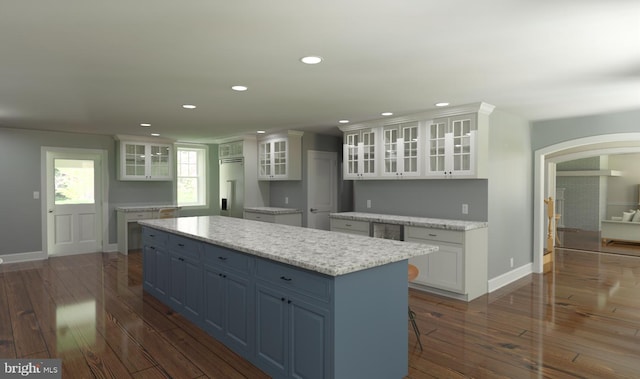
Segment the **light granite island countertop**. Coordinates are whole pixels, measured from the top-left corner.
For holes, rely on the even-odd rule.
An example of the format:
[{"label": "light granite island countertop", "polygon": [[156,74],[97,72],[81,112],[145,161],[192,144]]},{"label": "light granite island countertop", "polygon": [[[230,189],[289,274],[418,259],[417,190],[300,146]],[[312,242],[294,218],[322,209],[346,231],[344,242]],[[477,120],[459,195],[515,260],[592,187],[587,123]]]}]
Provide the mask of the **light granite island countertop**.
[{"label": "light granite island countertop", "polygon": [[369,238],[320,230],[260,222],[221,216],[199,216],[170,219],[144,220],[138,221],[142,225],[176,234],[298,267],[332,276],[336,276],[404,260],[437,251],[438,246]]},{"label": "light granite island countertop", "polygon": [[436,251],[436,246],[387,240],[250,220],[218,216],[199,216],[182,218],[139,221],[143,228],[143,289],[274,378],[345,379],[359,378],[378,379],[401,378],[408,374],[408,259]]}]

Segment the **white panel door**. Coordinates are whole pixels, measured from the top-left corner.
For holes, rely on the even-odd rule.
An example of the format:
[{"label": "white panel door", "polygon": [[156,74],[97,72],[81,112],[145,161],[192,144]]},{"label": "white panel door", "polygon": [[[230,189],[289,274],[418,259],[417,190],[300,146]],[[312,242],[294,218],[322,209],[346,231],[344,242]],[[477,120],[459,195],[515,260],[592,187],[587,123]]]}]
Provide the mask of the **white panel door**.
[{"label": "white panel door", "polygon": [[97,154],[47,151],[46,156],[46,218],[47,250],[49,255],[60,255],[95,252],[101,251],[101,206],[102,202],[101,183],[101,156]]},{"label": "white panel door", "polygon": [[307,227],[326,230],[330,230],[329,213],[337,211],[337,153],[333,152],[327,152],[313,151],[309,150],[307,164],[308,181],[307,201],[308,205],[307,214]]}]

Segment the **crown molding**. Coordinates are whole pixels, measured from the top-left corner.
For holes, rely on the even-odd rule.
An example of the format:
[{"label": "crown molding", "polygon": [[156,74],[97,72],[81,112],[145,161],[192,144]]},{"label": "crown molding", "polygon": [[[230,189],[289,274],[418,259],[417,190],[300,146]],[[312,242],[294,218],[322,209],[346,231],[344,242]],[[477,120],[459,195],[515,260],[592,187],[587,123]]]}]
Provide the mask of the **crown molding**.
[{"label": "crown molding", "polygon": [[492,105],[484,102],[477,102],[453,107],[439,108],[429,110],[421,112],[402,116],[378,119],[363,122],[355,124],[339,126],[337,127],[343,132],[347,132],[361,129],[405,123],[418,121],[431,120],[444,117],[448,117],[472,113],[477,113],[485,115],[490,115],[496,107]]}]

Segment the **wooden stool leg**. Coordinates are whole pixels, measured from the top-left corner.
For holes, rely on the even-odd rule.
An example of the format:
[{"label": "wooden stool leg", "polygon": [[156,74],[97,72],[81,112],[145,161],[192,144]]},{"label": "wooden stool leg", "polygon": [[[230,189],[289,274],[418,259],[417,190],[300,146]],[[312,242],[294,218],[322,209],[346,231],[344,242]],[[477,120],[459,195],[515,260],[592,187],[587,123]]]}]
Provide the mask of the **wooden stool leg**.
[{"label": "wooden stool leg", "polygon": [[420,337],[420,332],[416,323],[415,318],[415,312],[412,311],[410,307],[409,306],[408,311],[409,319],[411,323],[417,339],[419,344],[420,350],[423,351],[423,349]]}]

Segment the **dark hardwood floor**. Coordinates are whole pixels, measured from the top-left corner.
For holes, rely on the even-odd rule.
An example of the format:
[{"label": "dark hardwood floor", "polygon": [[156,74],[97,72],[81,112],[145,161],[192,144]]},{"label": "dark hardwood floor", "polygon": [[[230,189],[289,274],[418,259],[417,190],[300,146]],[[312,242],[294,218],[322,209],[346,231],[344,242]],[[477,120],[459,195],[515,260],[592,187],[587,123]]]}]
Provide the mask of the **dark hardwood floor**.
[{"label": "dark hardwood floor", "polygon": [[[424,351],[419,350],[415,336],[407,324],[410,357],[408,378],[639,378],[640,372],[640,258],[559,250],[554,270],[544,275],[531,275],[497,291],[468,303],[410,290],[410,305],[417,315]],[[267,376],[149,295],[143,293],[141,283],[141,253],[121,256],[115,252],[54,258],[39,262],[0,265],[0,358],[62,358],[64,378],[150,378],[163,377],[186,378],[263,378]]]}]

